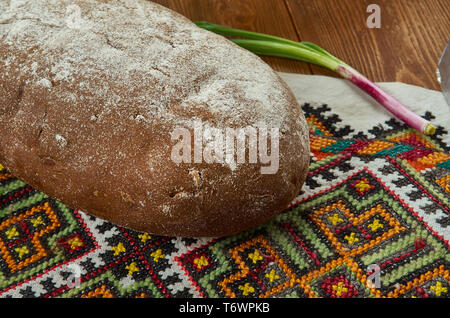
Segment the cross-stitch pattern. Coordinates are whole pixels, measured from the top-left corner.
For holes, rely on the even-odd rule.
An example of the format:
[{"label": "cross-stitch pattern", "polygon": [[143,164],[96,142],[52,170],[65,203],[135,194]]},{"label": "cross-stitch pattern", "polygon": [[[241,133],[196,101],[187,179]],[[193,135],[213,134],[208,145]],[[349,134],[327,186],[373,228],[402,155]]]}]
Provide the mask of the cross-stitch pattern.
[{"label": "cross-stitch pattern", "polygon": [[[449,261],[450,218],[449,211],[450,187],[450,163],[449,146],[442,139],[447,133],[443,127],[438,127],[436,135],[431,137],[422,135],[393,119],[360,132],[337,125],[340,120],[330,106],[303,104],[303,109],[310,127],[311,163],[306,183],[293,204],[266,224],[231,237],[216,239],[192,239],[157,236],[121,228],[103,220],[69,208],[25,184],[0,165],[0,297],[294,297],[449,297],[450,289]],[[433,114],[428,112],[423,116],[432,120]]]}]

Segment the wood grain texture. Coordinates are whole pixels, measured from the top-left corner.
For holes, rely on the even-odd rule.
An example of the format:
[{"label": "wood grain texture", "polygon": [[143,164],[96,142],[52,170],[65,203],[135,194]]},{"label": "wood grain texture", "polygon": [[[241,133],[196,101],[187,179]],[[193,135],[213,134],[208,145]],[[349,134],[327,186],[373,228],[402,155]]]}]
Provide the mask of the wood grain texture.
[{"label": "wood grain texture", "polygon": [[[437,63],[450,35],[450,1],[446,0],[335,0],[286,0],[295,26],[302,40],[315,42],[357,69],[374,81],[396,81],[408,83],[434,89],[440,89],[436,76]],[[366,12],[367,6],[372,3],[377,3],[381,9],[381,29],[371,29],[367,27],[366,20],[370,13]],[[329,74],[318,67],[312,67],[314,74]]]},{"label": "wood grain texture", "polygon": [[[360,71],[374,81],[399,81],[433,89],[440,89],[436,74],[438,60],[450,36],[450,0],[445,0],[152,0],[179,12],[193,20],[204,20],[233,27],[271,34],[295,40],[311,41],[323,47]],[[336,76],[333,72],[301,62],[275,58],[263,57],[277,71]],[[369,29],[365,23],[369,14],[365,11],[370,3],[377,3],[381,8],[381,29]]]}]

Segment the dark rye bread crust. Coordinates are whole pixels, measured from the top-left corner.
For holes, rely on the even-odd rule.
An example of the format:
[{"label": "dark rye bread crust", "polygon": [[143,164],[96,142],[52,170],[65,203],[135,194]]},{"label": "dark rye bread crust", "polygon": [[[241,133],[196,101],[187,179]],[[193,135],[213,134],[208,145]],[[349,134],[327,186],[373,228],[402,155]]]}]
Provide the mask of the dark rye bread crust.
[{"label": "dark rye bread crust", "polygon": [[[308,129],[303,114],[291,91],[276,73],[256,56],[238,47],[221,37],[198,28],[183,16],[148,1],[95,1],[32,0],[28,1],[0,0],[0,162],[19,178],[52,197],[68,205],[125,227],[161,235],[196,237],[203,236],[212,237],[229,235],[263,223],[284,209],[299,192],[304,181],[309,161]],[[263,125],[280,128],[280,160],[278,173],[271,175],[261,175],[260,164],[240,164],[234,167],[224,164],[176,164],[170,158],[172,142],[169,135],[175,127],[190,127],[193,118],[217,128]],[[82,22],[79,28],[68,28],[67,23],[67,6],[77,4],[81,9]]]}]

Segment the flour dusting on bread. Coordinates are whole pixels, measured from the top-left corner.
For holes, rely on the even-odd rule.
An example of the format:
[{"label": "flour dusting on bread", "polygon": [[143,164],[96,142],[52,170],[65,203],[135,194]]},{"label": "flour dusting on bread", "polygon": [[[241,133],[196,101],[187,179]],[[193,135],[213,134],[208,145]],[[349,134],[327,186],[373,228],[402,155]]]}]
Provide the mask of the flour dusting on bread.
[{"label": "flour dusting on bread", "polygon": [[[309,160],[309,149],[307,125],[295,97],[278,75],[258,57],[222,37],[199,28],[186,18],[162,6],[143,0],[0,0],[0,148],[0,162],[22,180],[73,208],[80,209],[120,225],[159,234],[192,236],[226,235],[260,223],[283,209],[298,192],[304,180]],[[280,132],[279,173],[261,176],[259,164],[177,164],[170,160],[171,148],[170,132],[179,127],[191,128],[196,120],[217,129],[253,127],[278,128]]]},{"label": "flour dusting on bread", "polygon": [[[279,88],[278,80],[269,67],[252,54],[236,47],[223,38],[212,34],[195,26],[189,20],[148,1],[79,1],[45,0],[38,1],[0,0],[4,9],[0,15],[0,39],[26,54],[28,58],[8,64],[17,71],[27,73],[32,72],[35,76],[27,80],[26,86],[32,81],[47,87],[49,83],[73,85],[76,90],[87,99],[112,100],[99,112],[107,112],[109,107],[117,107],[116,98],[125,98],[139,107],[140,115],[150,121],[168,121],[172,124],[183,124],[183,120],[190,119],[189,110],[192,104],[216,118],[218,123],[242,125],[242,118],[256,122],[262,121],[271,126],[283,127],[289,105],[283,103],[285,91]],[[97,81],[126,82],[137,92],[139,87],[153,86],[158,94],[135,95],[132,88],[125,97],[124,90],[114,91],[107,85],[94,87]],[[68,27],[69,13],[67,7],[79,4],[81,22],[78,28]],[[40,63],[47,64],[45,68],[30,63],[36,55],[46,60]],[[250,69],[243,71],[239,66],[245,63]],[[66,101],[71,104],[72,96],[68,95]],[[115,109],[125,113],[128,109]]]}]

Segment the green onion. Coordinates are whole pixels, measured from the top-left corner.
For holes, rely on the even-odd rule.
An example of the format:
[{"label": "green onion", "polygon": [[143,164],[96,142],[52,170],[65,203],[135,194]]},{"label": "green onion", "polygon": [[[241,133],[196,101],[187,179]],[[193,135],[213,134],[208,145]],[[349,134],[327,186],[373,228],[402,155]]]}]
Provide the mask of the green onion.
[{"label": "green onion", "polygon": [[258,55],[263,55],[280,57],[298,60],[318,65],[331,70],[337,73],[357,86],[371,96],[396,117],[420,132],[429,135],[433,135],[437,129],[428,121],[413,112],[396,99],[388,94],[378,86],[354,69],[322,48],[315,44],[310,42],[297,42],[282,38],[265,34],[243,30],[235,29],[203,21],[199,22],[195,22],[197,26],[215,33],[226,36],[239,37],[245,39],[229,39],[234,43]]}]

